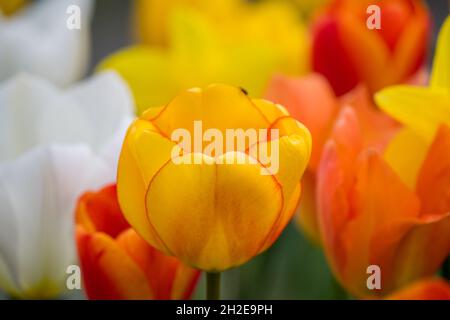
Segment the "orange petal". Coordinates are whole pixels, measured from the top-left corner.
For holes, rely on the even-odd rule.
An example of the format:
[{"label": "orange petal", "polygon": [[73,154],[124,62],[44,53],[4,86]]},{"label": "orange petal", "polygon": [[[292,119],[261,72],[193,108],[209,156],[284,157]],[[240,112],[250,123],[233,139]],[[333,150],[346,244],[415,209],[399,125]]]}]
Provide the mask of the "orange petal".
[{"label": "orange petal", "polygon": [[422,212],[427,213],[443,213],[450,212],[450,128],[445,125],[441,125],[431,146],[428,151],[428,153],[420,171],[417,182],[417,192],[422,202]]},{"label": "orange petal", "polygon": [[301,122],[310,130],[312,138],[312,151],[311,160],[309,166],[312,170],[315,170],[319,161],[323,146],[328,136],[335,116],[338,108],[338,104],[331,87],[325,78],[317,74],[312,74],[301,78],[288,78],[281,76],[277,76],[273,78],[266,93],[266,97],[270,100],[285,106],[293,118]]},{"label": "orange petal", "polygon": [[94,232],[97,231],[106,233],[112,237],[116,237],[122,231],[129,228],[129,225],[123,216],[117,200],[116,189],[116,185],[112,185],[103,188],[97,192],[88,192],[82,195],[78,203],[76,211],[76,222],[81,225],[90,232]]},{"label": "orange petal", "polygon": [[174,257],[165,255],[152,247],[131,228],[118,237],[117,242],[138,265],[146,275],[155,299],[190,299],[198,279],[200,275],[200,271],[188,267],[182,264],[179,260]]},{"label": "orange petal", "polygon": [[153,297],[151,290],[148,285],[145,275],[134,261],[116,244],[114,240],[105,234],[101,233],[88,233],[79,225],[76,232],[77,240],[78,252],[83,276],[84,288],[89,299],[149,299]]},{"label": "orange petal", "polygon": [[388,296],[386,299],[393,300],[450,300],[450,284],[446,281],[442,279],[425,279],[412,284]]}]

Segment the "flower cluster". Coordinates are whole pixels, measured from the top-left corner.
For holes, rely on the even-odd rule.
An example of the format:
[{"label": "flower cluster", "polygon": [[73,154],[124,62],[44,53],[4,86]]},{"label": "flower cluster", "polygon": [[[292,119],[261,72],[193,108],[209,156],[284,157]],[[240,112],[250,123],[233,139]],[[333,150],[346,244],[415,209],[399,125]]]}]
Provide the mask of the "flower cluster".
[{"label": "flower cluster", "polygon": [[[134,0],[132,11],[133,43],[116,51],[104,50],[100,61],[90,62],[91,30],[102,32],[94,22],[101,11],[112,9],[103,3],[94,14],[94,0],[0,0],[0,289],[8,297],[30,299],[54,298],[74,295],[68,276],[88,299],[188,299],[203,296],[197,287],[203,271],[207,284],[206,298],[219,299],[220,273],[253,261],[237,279],[225,278],[228,287],[238,287],[245,275],[256,282],[265,274],[254,266],[260,261],[269,270],[282,257],[298,257],[303,265],[313,264],[318,278],[329,270],[344,292],[358,299],[450,299],[449,269],[450,233],[450,16],[440,27],[430,72],[426,63],[434,18],[423,0],[307,0]],[[325,256],[318,269],[304,247],[313,246]],[[267,272],[272,284],[289,273]],[[272,246],[278,241],[283,243],[286,229],[291,246]],[[309,290],[301,282],[295,292]],[[93,49],[103,46],[96,36]],[[228,296],[240,299],[238,289]],[[106,21],[115,27],[114,18]],[[67,18],[76,22],[72,28]]]}]

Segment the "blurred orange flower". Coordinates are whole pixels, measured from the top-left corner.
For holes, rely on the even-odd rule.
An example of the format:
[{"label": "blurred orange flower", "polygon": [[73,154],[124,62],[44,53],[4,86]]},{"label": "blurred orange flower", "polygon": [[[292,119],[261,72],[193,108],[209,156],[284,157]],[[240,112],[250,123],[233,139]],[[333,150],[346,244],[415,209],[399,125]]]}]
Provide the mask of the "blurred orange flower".
[{"label": "blurred orange flower", "polygon": [[433,279],[426,279],[418,281],[389,295],[386,299],[393,300],[450,300],[450,284],[446,281],[442,279],[437,278]]},{"label": "blurred orange flower", "polygon": [[[332,133],[331,138],[325,146],[318,172],[317,190],[318,218],[325,252],[334,273],[344,287],[355,296],[380,295],[388,294],[418,279],[433,275],[438,269],[450,252],[450,200],[448,189],[450,182],[450,128],[444,124],[440,127],[421,165],[414,189],[409,188],[377,149],[364,147],[359,121],[353,109],[345,108],[341,112]],[[367,289],[366,281],[368,277],[367,271],[368,265],[378,265],[381,270],[381,289],[374,292]]]},{"label": "blurred orange flower", "polygon": [[124,218],[118,204],[115,184],[104,188],[97,192],[86,192],[79,200],[76,211],[76,236],[85,292],[90,299],[189,299],[196,285],[200,272],[185,266],[175,258],[164,255],[146,243],[128,224]]},{"label": "blurred orange flower", "polygon": [[304,124],[310,130],[312,138],[312,155],[303,182],[303,192],[299,210],[298,221],[301,227],[312,240],[317,243],[321,242],[317,221],[316,204],[316,173],[324,145],[328,138],[339,112],[343,106],[351,107],[355,112],[363,128],[362,138],[365,145],[374,146],[381,151],[397,131],[400,125],[383,113],[377,110],[367,89],[362,85],[338,99],[327,81],[321,74],[311,74],[300,78],[290,78],[279,75],[273,78],[266,93],[266,98],[277,103],[284,105],[293,117]]},{"label": "blurred orange flower", "polygon": [[[313,29],[313,39],[312,58],[313,70],[326,76],[338,96],[344,94],[362,82],[373,92],[392,84],[404,82],[414,75],[424,64],[429,36],[430,18],[424,3],[420,0],[381,0],[376,2],[369,0],[336,0],[331,2],[315,21]],[[367,8],[373,4],[379,5],[381,12],[381,29],[372,30],[367,27],[366,23],[369,16],[366,12]]]}]

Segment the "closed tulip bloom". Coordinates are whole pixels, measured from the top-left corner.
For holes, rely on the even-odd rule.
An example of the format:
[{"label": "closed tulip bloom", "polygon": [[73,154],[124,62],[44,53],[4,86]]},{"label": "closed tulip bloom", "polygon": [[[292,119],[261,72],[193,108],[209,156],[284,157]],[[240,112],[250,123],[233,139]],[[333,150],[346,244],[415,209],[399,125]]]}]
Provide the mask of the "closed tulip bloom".
[{"label": "closed tulip bloom", "polygon": [[406,287],[401,289],[386,297],[386,299],[393,300],[450,300],[450,286],[449,282],[443,279],[435,278],[431,278],[429,279],[424,279],[413,283]]},{"label": "closed tulip bloom", "polygon": [[[424,64],[429,36],[430,18],[424,3],[420,0],[383,0],[374,2],[369,0],[333,0],[317,18],[313,27],[313,41],[312,58],[313,70],[322,74],[329,80],[336,94],[340,96],[353,88],[359,83],[363,82],[373,92],[392,84],[406,82],[417,73]],[[370,14],[365,11],[372,5],[377,5],[380,9],[380,16],[381,28],[372,30],[367,25]]]},{"label": "closed tulip bloom", "polygon": [[[347,108],[342,111],[333,131],[331,139],[326,144],[318,171],[318,219],[326,255],[335,274],[345,288],[355,296],[362,297],[369,295],[386,295],[421,278],[433,275],[438,269],[450,252],[450,200],[448,190],[450,183],[450,155],[450,128],[444,124],[440,127],[420,166],[415,186],[411,187],[406,184],[401,176],[393,169],[386,154],[390,153],[405,157],[406,149],[396,149],[395,138],[384,154],[373,148],[363,147],[359,123],[353,109]],[[381,271],[381,289],[373,291],[367,288],[367,268],[371,265],[378,265]],[[415,151],[409,151],[409,158],[415,158]]]},{"label": "closed tulip bloom", "polygon": [[[118,194],[121,207],[127,220],[145,240],[165,253],[175,256],[187,264],[211,272],[220,271],[243,264],[266,249],[275,241],[294,213],[301,193],[300,181],[310,156],[311,144],[309,132],[303,125],[291,118],[284,108],[264,100],[250,99],[241,89],[226,85],[216,84],[202,89],[196,88],[184,91],[164,107],[149,109],[131,125],[124,143],[119,161],[118,178]],[[226,130],[249,130],[278,129],[279,137],[263,135],[253,145],[233,143],[232,150],[211,149],[211,144],[198,144],[191,153],[185,149],[171,157],[176,143],[170,138],[176,129],[183,128],[190,134],[194,145],[198,138],[194,121],[201,121],[203,130],[213,129],[221,136],[226,136]],[[279,164],[276,171],[263,164],[260,156],[253,156],[255,148],[268,148],[278,144]]]},{"label": "closed tulip bloom", "polygon": [[87,192],[80,197],[76,208],[77,242],[78,250],[86,296],[91,299],[189,299],[196,285],[200,272],[185,266],[176,258],[167,256],[155,249],[142,239],[129,225],[124,218],[117,200],[116,185],[109,185],[96,192]]}]

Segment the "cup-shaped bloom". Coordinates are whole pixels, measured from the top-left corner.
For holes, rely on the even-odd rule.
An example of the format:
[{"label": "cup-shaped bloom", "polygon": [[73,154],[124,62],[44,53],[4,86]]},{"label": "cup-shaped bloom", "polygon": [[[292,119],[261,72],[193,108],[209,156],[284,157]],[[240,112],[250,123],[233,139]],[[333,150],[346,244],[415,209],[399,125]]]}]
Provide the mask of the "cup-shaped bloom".
[{"label": "cup-shaped bloom", "polygon": [[[404,158],[406,153],[412,158],[416,157],[415,151],[397,147],[396,138],[389,144],[384,155],[376,149],[363,147],[359,123],[352,108],[347,108],[342,111],[333,131],[332,137],[326,144],[318,171],[317,193],[318,205],[318,217],[323,243],[328,260],[335,274],[345,288],[358,297],[364,297],[368,295],[385,295],[423,277],[432,276],[438,269],[450,252],[450,195],[448,191],[450,184],[450,128],[444,124],[439,129],[420,166],[415,185],[411,187],[404,183],[403,177],[390,164],[388,154],[395,154]],[[381,289],[373,291],[367,288],[368,270],[369,265],[379,266],[381,273]]]},{"label": "cup-shaped bloom", "polygon": [[[134,94],[139,114],[149,107],[163,105],[181,91],[194,87],[200,87],[219,82],[242,87],[255,96],[261,96],[273,73],[280,72],[293,75],[302,73],[307,69],[308,61],[309,44],[306,31],[297,14],[288,4],[280,1],[255,3],[241,0],[233,1],[228,0],[214,1],[205,0],[193,1],[174,0],[162,1],[145,0],[138,2],[138,11],[143,24],[152,24],[167,14],[167,19],[160,25],[167,25],[168,47],[164,48],[158,46],[138,45],[113,54],[100,63],[99,69],[112,69],[118,71],[126,80]],[[170,14],[160,13],[166,9],[170,10]],[[202,4],[198,6],[188,5],[193,2]],[[211,13],[203,7],[208,7],[215,12]]]},{"label": "cup-shaped bloom", "polygon": [[235,87],[217,84],[202,89],[196,88],[184,91],[164,107],[148,109],[129,129],[120,156],[118,174],[118,190],[119,202],[126,218],[142,237],[155,247],[166,253],[177,257],[188,265],[207,271],[221,271],[244,263],[269,247],[277,238],[294,213],[301,193],[300,181],[310,156],[311,144],[309,132],[303,125],[291,118],[283,107],[264,100],[250,99],[244,91]]},{"label": "cup-shaped bloom", "polygon": [[163,254],[151,246],[138,235],[129,225],[123,216],[117,200],[116,185],[109,185],[96,192],[87,192],[80,197],[76,210],[76,232],[78,252],[83,278],[84,288],[88,299],[189,299],[195,287],[200,275],[200,271],[184,266],[178,259]]},{"label": "cup-shaped bloom", "polygon": [[[422,0],[383,0],[374,2],[369,0],[333,0],[322,13],[318,16],[313,28],[312,60],[313,70],[326,76],[337,95],[341,95],[349,91],[359,83],[364,82],[372,93],[386,86],[408,81],[424,64],[429,35],[430,23],[429,14]],[[377,17],[381,22],[381,29],[372,29],[371,25]],[[380,8],[379,12],[373,7]]]},{"label": "cup-shaped bloom", "polygon": [[382,150],[398,130],[399,125],[387,115],[377,109],[368,90],[363,86],[359,86],[342,97],[336,97],[329,83],[322,75],[313,73],[303,77],[287,77],[279,75],[273,77],[265,95],[267,99],[283,105],[294,118],[301,122],[310,130],[312,138],[312,155],[304,178],[302,198],[299,209],[298,220],[299,224],[313,242],[320,243],[320,233],[317,222],[316,201],[316,179],[317,169],[324,145],[329,137],[340,110],[344,107],[349,107],[354,110],[361,124],[363,144]]},{"label": "cup-shaped bloom", "polygon": [[114,181],[121,141],[132,118],[132,99],[126,86],[115,73],[104,73],[66,90],[59,90],[45,80],[27,75],[20,75],[0,85],[0,288],[15,297],[34,298],[50,298],[62,292],[65,286],[66,268],[75,261],[75,253],[73,229],[73,213],[77,198],[87,188],[92,188]]},{"label": "cup-shaped bloom", "polygon": [[90,22],[93,9],[93,0],[62,0],[58,1],[48,0],[42,0],[31,3],[18,12],[9,17],[3,17],[0,13],[0,82],[20,72],[26,72],[41,76],[58,85],[66,86],[80,79],[86,72],[89,61],[90,29]]},{"label": "cup-shaped bloom", "polygon": [[428,279],[423,279],[415,282],[393,293],[386,297],[386,299],[393,300],[450,300],[450,285],[447,280],[436,278],[430,278]]}]

